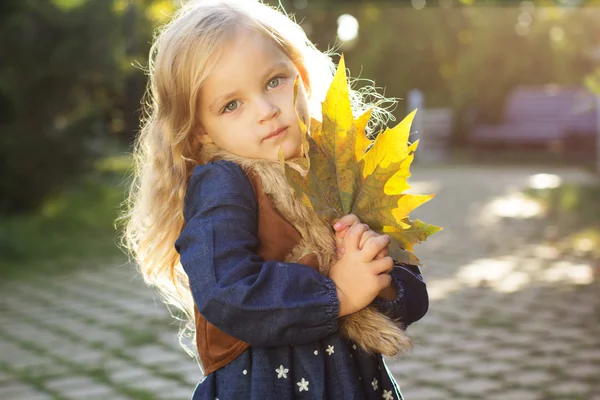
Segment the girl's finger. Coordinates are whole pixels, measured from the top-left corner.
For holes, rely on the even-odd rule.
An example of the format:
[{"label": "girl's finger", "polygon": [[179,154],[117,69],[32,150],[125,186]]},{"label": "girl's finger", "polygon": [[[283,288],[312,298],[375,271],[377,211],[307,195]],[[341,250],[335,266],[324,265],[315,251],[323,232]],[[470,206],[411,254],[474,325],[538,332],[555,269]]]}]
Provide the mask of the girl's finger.
[{"label": "girl's finger", "polygon": [[342,240],[343,240],[347,233],[350,228],[349,225],[347,228],[346,226],[343,230],[335,232],[335,236],[338,241],[338,242],[340,245]]},{"label": "girl's finger", "polygon": [[347,227],[360,223],[360,221],[356,215],[352,214],[348,214],[339,219],[334,225],[334,230],[339,231],[340,231]]},{"label": "girl's finger", "polygon": [[361,251],[361,260],[364,262],[368,262],[373,260],[378,253],[389,246],[390,242],[390,238],[386,235],[380,235],[369,240],[363,247]]},{"label": "girl's finger", "polygon": [[361,237],[369,228],[364,224],[354,224],[349,230],[344,239],[343,245],[345,252],[355,252],[359,250],[359,245]]},{"label": "girl's finger", "polygon": [[371,230],[369,230],[362,234],[362,236],[359,245],[359,249],[362,249],[367,242],[373,238],[377,237],[378,235],[377,233]]},{"label": "girl's finger", "polygon": [[386,273],[381,273],[377,278],[380,289],[381,290],[382,290],[388,287],[392,284],[392,279],[391,275]]},{"label": "girl's finger", "polygon": [[[370,230],[362,234],[362,236],[359,245],[359,250],[363,248],[369,241],[380,235],[375,232]],[[343,236],[340,238],[336,232],[337,246],[337,253],[339,258],[344,252],[343,243]],[[374,259],[379,259],[385,257],[389,255],[389,249],[386,247],[377,254]],[[343,231],[345,236],[348,228]]]},{"label": "girl's finger", "polygon": [[378,274],[389,274],[393,269],[394,263],[392,258],[390,257],[384,257],[384,258],[377,260],[372,261],[370,264],[371,270],[372,268],[373,273]]},{"label": "girl's finger", "polygon": [[375,256],[374,260],[375,259],[376,260],[381,258],[386,257],[389,255],[389,250],[390,249],[386,248],[382,250]]}]

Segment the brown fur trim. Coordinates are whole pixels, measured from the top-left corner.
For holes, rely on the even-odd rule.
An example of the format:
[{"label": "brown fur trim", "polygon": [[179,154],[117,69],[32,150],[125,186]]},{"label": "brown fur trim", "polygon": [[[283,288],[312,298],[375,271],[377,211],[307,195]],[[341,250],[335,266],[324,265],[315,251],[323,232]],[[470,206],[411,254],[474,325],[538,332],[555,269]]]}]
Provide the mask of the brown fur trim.
[{"label": "brown fur trim", "polygon": [[[265,194],[269,195],[278,211],[301,233],[302,240],[285,260],[289,262],[296,262],[306,255],[312,253],[316,255],[319,263],[321,274],[328,276],[329,267],[337,261],[335,236],[332,229],[327,222],[317,216],[313,210],[304,206],[295,199],[292,188],[288,184],[279,162],[241,157],[224,151],[213,145],[204,145],[201,154],[204,162],[219,159],[231,161],[237,164],[248,174],[256,174],[261,180]],[[397,323],[375,309],[369,307],[340,319],[339,324],[340,333],[358,344],[366,351],[372,353],[379,353],[390,357],[411,349],[413,344]]]}]

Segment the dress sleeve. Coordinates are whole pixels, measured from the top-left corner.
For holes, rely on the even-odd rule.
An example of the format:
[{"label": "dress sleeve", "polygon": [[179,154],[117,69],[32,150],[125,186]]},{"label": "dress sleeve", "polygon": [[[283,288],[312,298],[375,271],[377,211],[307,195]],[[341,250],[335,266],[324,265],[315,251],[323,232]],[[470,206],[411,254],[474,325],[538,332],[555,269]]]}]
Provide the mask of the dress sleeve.
[{"label": "dress sleeve", "polygon": [[386,300],[378,298],[373,301],[372,305],[379,310],[393,319],[399,319],[404,329],[424,316],[428,310],[429,304],[429,299],[427,289],[419,268],[416,266],[405,264],[394,261],[395,266],[391,273],[392,279],[392,284],[396,286],[397,290],[397,295],[395,299],[391,300]]},{"label": "dress sleeve", "polygon": [[264,260],[255,253],[258,246],[257,227],[257,202],[249,179],[237,164],[225,160],[196,167],[190,179],[184,202],[185,226],[174,246],[180,255],[181,263],[189,279],[192,295],[200,313],[211,323],[229,335],[256,346],[277,346],[309,343],[321,339],[337,329],[339,302],[334,282],[306,265]]}]

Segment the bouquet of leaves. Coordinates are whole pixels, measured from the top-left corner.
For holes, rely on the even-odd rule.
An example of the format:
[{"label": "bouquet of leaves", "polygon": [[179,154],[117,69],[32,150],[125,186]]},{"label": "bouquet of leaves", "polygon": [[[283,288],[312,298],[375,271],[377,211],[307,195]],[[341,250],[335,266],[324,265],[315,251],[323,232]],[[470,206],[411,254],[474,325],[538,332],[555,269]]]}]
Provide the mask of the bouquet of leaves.
[{"label": "bouquet of leaves", "polygon": [[[420,266],[418,258],[413,254],[413,246],[439,231],[440,227],[409,219],[410,212],[435,196],[403,193],[409,188],[410,167],[419,142],[408,143],[410,128],[415,112],[411,113],[397,126],[379,133],[373,142],[366,136],[366,128],[371,115],[369,111],[355,119],[352,112],[343,56],[322,106],[323,123],[312,120],[309,135],[303,135],[304,156],[298,159],[285,161],[280,150],[280,160],[287,181],[291,187],[295,198],[304,206],[314,211],[316,215],[329,224],[347,214],[354,214],[376,232],[390,236],[389,255],[397,261]],[[401,321],[393,321],[373,307],[368,307],[340,319],[340,334],[359,344],[367,352],[393,356],[412,347],[412,342],[402,328]],[[321,265],[320,272],[328,274],[329,266]],[[300,126],[306,134],[307,126],[299,119]]]},{"label": "bouquet of leaves", "polygon": [[[433,194],[425,195],[403,193],[410,187],[407,181],[410,176],[410,168],[419,142],[408,143],[410,129],[416,110],[394,127],[379,133],[373,143],[366,135],[366,128],[371,115],[371,110],[355,119],[352,113],[344,60],[342,56],[333,80],[322,105],[322,123],[312,119],[309,135],[304,135],[305,157],[295,163],[301,168],[294,168],[284,161],[280,153],[280,161],[284,165],[287,181],[293,189],[295,197],[304,205],[315,211],[317,215],[330,223],[350,213],[354,214],[376,232],[390,236],[389,255],[399,262],[416,265],[421,264],[413,252],[413,246],[443,228],[409,218],[409,213],[435,196]],[[306,125],[299,119],[302,130],[306,132]]]}]

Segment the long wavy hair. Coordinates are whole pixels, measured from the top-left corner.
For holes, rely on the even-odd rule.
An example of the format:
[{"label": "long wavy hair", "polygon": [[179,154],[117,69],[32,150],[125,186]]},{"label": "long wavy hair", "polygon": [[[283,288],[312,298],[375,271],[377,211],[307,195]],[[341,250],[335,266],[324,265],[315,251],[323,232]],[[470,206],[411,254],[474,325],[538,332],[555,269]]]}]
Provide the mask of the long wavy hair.
[{"label": "long wavy hair", "polygon": [[[184,323],[180,331],[180,339],[189,336],[193,339],[194,323],[194,305],[187,278],[174,245],[184,226],[183,211],[184,197],[189,179],[195,166],[202,163],[197,135],[199,123],[199,92],[204,81],[215,66],[226,43],[236,39],[241,27],[255,31],[272,39],[306,76],[303,76],[309,98],[309,107],[313,117],[320,119],[321,103],[332,80],[335,67],[331,57],[332,51],[321,52],[308,39],[301,27],[281,9],[275,9],[257,0],[191,0],[178,9],[168,23],[156,30],[147,68],[149,82],[144,96],[141,129],[133,148],[134,167],[133,178],[125,210],[121,217],[125,222],[122,244],[135,261],[146,283],[158,289],[165,303],[180,311],[179,317]],[[393,118],[384,104],[393,104],[395,100],[383,98],[373,87],[367,85],[358,90],[350,90],[354,113],[358,115],[369,108],[373,109],[373,116],[369,126],[373,129]]]}]

